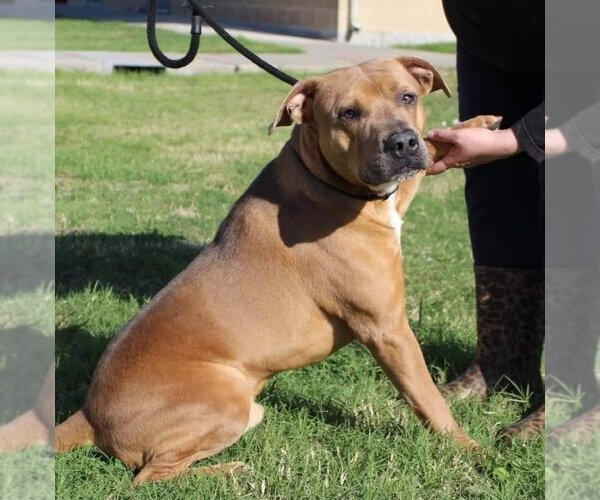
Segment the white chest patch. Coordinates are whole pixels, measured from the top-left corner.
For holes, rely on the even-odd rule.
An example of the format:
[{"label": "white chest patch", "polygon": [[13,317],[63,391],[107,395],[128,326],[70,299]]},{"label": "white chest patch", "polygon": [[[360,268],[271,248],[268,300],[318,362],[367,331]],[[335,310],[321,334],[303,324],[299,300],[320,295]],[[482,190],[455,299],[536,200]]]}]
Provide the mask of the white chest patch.
[{"label": "white chest patch", "polygon": [[388,199],[388,204],[390,212],[390,225],[394,230],[396,234],[399,244],[401,237],[401,232],[403,221],[398,212],[396,208],[396,192]]}]

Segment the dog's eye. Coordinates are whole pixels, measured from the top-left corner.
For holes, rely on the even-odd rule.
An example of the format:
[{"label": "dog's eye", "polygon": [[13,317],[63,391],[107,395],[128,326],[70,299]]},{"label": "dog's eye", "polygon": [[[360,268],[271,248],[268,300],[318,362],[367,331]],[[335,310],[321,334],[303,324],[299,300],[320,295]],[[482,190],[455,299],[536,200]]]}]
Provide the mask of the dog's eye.
[{"label": "dog's eye", "polygon": [[402,104],[406,105],[410,105],[415,103],[416,99],[416,95],[411,93],[403,93],[400,98]]},{"label": "dog's eye", "polygon": [[347,120],[352,120],[356,119],[360,117],[360,112],[358,109],[354,108],[347,108],[340,113],[340,117]]}]

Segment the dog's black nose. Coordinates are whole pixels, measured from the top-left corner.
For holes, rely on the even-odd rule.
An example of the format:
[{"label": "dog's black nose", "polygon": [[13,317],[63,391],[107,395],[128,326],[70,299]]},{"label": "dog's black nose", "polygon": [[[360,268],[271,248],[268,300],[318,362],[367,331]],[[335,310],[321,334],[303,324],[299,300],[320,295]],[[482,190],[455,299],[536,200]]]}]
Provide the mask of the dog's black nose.
[{"label": "dog's black nose", "polygon": [[410,129],[403,130],[405,131],[392,133],[386,140],[384,146],[384,151],[397,156],[415,156],[419,151],[419,141],[416,132]]}]

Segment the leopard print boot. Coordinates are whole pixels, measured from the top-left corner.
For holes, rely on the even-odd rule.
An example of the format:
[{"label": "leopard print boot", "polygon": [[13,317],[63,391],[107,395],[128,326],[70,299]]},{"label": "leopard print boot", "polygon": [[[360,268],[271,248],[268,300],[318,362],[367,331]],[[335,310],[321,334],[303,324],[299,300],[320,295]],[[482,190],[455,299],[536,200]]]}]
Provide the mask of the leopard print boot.
[{"label": "leopard print boot", "polygon": [[564,440],[573,443],[579,443],[596,438],[600,433],[600,402],[586,411],[562,424],[551,429],[547,436],[548,442],[552,444]]},{"label": "leopard print boot", "polygon": [[549,444],[564,439],[574,442],[581,442],[598,435],[600,431],[600,389],[596,375],[597,367],[597,354],[600,332],[600,275],[598,270],[580,269],[552,269],[547,272],[546,315],[547,342],[546,357],[546,372],[547,388],[550,394],[571,396],[578,393],[581,397],[581,407],[570,420],[551,429],[547,435]]},{"label": "leopard print boot", "polygon": [[518,437],[524,440],[531,440],[541,436],[544,431],[545,425],[545,405],[542,405],[536,408],[525,417],[514,424],[504,429],[502,436],[510,439]]},{"label": "leopard print boot", "polygon": [[450,383],[440,386],[440,390],[446,395],[462,397],[473,396],[486,397],[490,389],[503,390],[529,390],[540,402],[543,395],[543,385],[540,369],[544,332],[544,272],[539,270],[509,269],[475,266],[475,274],[478,335],[475,359],[466,372]]}]

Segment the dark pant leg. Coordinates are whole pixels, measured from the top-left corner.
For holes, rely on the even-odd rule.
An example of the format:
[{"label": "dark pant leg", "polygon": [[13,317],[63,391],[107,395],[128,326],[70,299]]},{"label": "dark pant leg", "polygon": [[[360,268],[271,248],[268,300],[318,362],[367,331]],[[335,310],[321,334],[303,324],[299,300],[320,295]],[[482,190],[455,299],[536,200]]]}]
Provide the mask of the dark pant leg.
[{"label": "dark pant leg", "polygon": [[[475,265],[502,268],[540,269],[544,267],[544,225],[543,168],[527,155],[522,154],[486,165],[465,170],[466,180],[465,190],[469,228]],[[459,45],[457,56],[460,119],[464,120],[480,114],[502,115],[503,119],[502,128],[507,128],[544,99],[544,74],[514,75],[494,67],[472,56]]]}]

